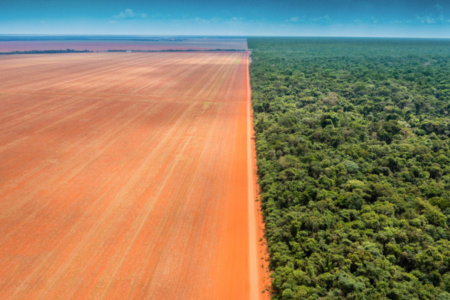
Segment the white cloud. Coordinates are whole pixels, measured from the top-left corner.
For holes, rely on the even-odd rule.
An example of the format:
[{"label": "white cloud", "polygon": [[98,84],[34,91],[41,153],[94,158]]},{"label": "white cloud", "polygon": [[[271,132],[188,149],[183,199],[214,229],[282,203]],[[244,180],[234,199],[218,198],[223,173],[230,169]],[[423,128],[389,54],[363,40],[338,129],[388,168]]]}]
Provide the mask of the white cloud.
[{"label": "white cloud", "polygon": [[241,22],[245,20],[245,18],[241,17],[220,18],[218,17],[208,18],[197,17],[189,19],[192,22],[210,24],[217,24],[225,22],[229,24],[235,24],[239,22]]},{"label": "white cloud", "polygon": [[422,24],[433,24],[437,23],[436,19],[431,15],[427,15],[422,17],[418,15],[416,15],[416,20]]},{"label": "white cloud", "polygon": [[306,16],[298,17],[300,16],[295,16],[285,20],[285,22],[294,23],[303,22],[307,20]]},{"label": "white cloud", "polygon": [[213,19],[207,19],[199,17],[195,17],[197,18],[194,18],[195,23],[196,22],[208,23]]},{"label": "white cloud", "polygon": [[416,21],[422,24],[432,24],[443,23],[446,21],[444,15],[444,8],[439,4],[433,5],[433,9],[429,10],[427,10],[425,15],[416,15],[415,19]]},{"label": "white cloud", "polygon": [[125,9],[124,11],[119,13],[119,14],[112,16],[116,19],[142,19],[147,18],[147,14],[143,13],[134,13],[132,9]]},{"label": "white cloud", "polygon": [[436,21],[433,17],[429,16],[425,16],[424,18],[425,22],[429,24],[433,24],[437,22]]},{"label": "white cloud", "polygon": [[331,20],[331,18],[327,15],[324,16],[316,18],[311,18],[310,20],[314,21],[315,22],[323,21],[326,22],[330,22]]}]

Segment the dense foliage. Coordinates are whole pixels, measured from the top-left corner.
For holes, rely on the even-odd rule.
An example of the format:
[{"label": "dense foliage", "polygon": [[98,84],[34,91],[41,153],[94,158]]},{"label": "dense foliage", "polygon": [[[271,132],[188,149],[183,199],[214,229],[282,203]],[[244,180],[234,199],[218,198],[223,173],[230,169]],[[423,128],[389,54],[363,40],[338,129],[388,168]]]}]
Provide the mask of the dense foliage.
[{"label": "dense foliage", "polygon": [[434,40],[282,38],[251,38],[248,43],[252,53],[251,75],[259,180],[271,262],[274,299],[450,299],[450,243],[449,239],[450,201],[450,40]]}]

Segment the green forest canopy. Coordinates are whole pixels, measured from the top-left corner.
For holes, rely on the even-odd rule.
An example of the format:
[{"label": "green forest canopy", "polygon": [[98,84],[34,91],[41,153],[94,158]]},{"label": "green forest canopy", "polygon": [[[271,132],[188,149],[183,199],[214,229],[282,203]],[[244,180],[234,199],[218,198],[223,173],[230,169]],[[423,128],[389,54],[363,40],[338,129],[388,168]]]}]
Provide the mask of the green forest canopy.
[{"label": "green forest canopy", "polygon": [[249,38],[248,43],[252,53],[251,76],[259,183],[272,269],[273,299],[450,299],[450,244],[449,240],[450,188],[450,40],[323,38]]}]

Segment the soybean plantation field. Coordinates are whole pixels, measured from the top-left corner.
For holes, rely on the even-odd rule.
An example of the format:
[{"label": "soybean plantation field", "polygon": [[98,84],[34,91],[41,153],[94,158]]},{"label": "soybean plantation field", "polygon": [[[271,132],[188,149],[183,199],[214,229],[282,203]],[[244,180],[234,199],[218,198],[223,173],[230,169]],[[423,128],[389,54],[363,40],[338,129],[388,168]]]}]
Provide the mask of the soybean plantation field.
[{"label": "soybean plantation field", "polygon": [[248,199],[252,181],[248,171],[249,128],[248,53],[219,53],[101,53],[6,56],[0,58],[0,211],[0,293],[1,299],[249,299],[249,292],[262,290],[255,284],[258,279],[249,248],[254,249],[257,239],[248,218],[252,216],[252,202]]}]

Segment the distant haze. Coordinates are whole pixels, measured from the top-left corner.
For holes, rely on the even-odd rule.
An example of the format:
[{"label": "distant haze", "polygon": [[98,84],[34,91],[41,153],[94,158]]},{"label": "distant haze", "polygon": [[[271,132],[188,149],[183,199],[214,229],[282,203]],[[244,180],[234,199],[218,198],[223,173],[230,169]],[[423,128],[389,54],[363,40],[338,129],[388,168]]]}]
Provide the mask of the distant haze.
[{"label": "distant haze", "polygon": [[195,0],[191,1],[171,0],[160,1],[122,0],[79,0],[75,1],[61,0],[17,0],[2,2],[0,13],[0,34],[108,34],[131,35],[198,35],[281,36],[355,36],[378,37],[427,37],[450,38],[450,0],[433,1],[381,0],[317,0],[313,1],[299,0],[239,0],[217,1]]}]

